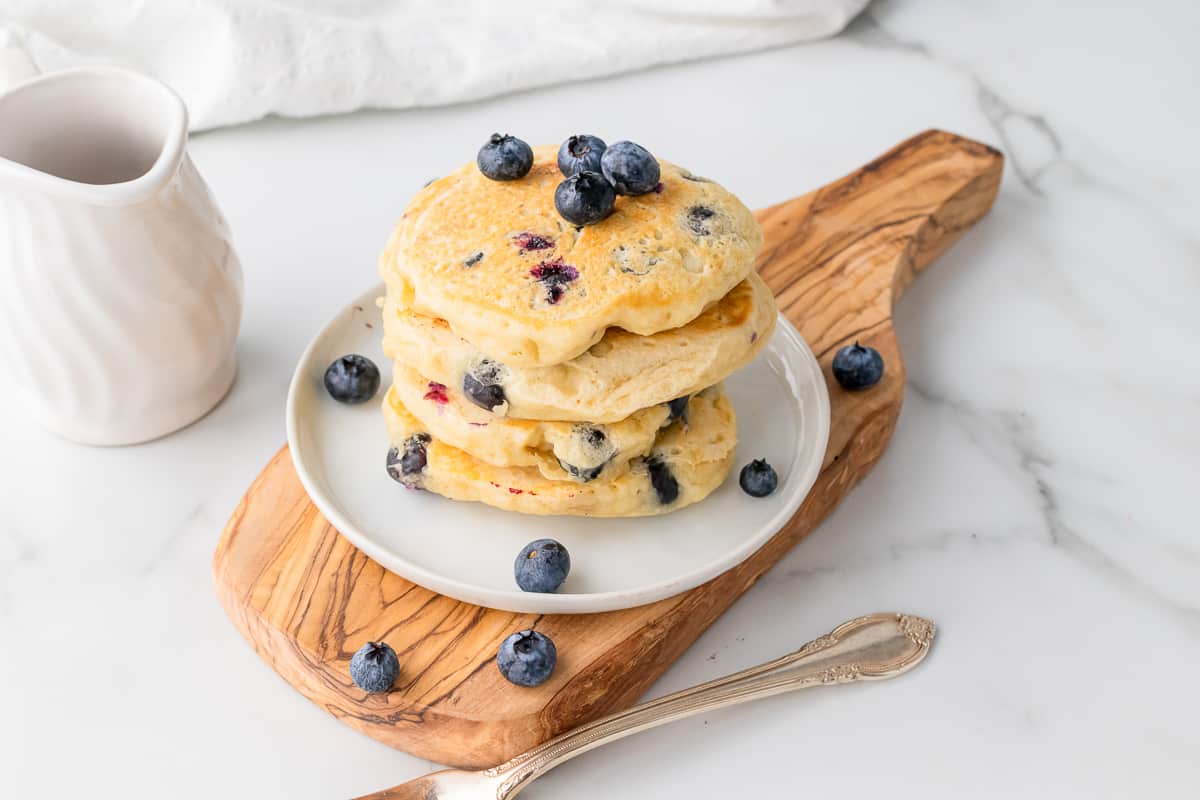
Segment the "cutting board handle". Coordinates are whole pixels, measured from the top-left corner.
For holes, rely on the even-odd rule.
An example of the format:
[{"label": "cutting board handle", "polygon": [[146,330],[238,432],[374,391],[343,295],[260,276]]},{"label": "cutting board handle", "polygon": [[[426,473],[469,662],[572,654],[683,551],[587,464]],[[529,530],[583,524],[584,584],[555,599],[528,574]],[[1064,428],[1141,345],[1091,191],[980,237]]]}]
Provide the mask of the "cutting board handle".
[{"label": "cutting board handle", "polygon": [[[882,452],[897,418],[903,394],[905,367],[892,326],[893,305],[912,279],[986,213],[997,195],[1003,169],[1003,154],[986,144],[932,129],[908,139],[843,178],[800,197],[756,212],[766,241],[758,262],[759,272],[774,291],[781,310],[799,330],[820,361],[830,393],[833,413],[824,467],[846,457],[855,442],[863,456],[863,471]],[[869,392],[845,392],[834,380],[830,364],[838,348],[857,342],[877,349],[885,361],[884,381]]]},{"label": "cutting board handle", "polygon": [[[1003,167],[1003,154],[988,145],[943,131],[930,130],[910,138],[841,179],[808,194],[757,212],[767,245],[759,257],[759,271],[776,292],[781,309],[796,324],[819,356],[829,347],[844,341],[852,334],[863,334],[890,317],[894,303],[913,278],[989,210],[998,190]],[[826,301],[814,303],[810,290],[828,294]]]}]

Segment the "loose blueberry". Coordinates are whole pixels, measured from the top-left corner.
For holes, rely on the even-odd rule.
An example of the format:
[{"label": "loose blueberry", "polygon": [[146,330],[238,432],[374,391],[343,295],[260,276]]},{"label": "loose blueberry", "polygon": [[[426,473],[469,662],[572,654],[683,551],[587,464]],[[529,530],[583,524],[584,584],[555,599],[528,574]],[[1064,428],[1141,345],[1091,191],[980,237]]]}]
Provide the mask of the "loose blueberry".
[{"label": "loose blueberry", "polygon": [[569,177],[581,171],[601,172],[601,160],[607,146],[604,141],[594,135],[581,134],[571,136],[561,145],[557,158],[557,165],[563,175]]},{"label": "loose blueberry", "polygon": [[570,557],[566,548],[560,543],[551,539],[539,539],[526,545],[514,561],[514,573],[517,584],[524,592],[554,593],[565,582],[570,570]]},{"label": "loose blueberry", "polygon": [[380,373],[378,367],[368,358],[354,353],[337,359],[325,371],[323,380],[325,388],[332,397],[339,402],[349,404],[358,404],[370,400],[376,393],[380,385]]},{"label": "loose blueberry", "polygon": [[533,164],[533,153],[531,147],[523,141],[510,135],[494,133],[481,148],[477,156],[477,165],[481,172],[490,179],[500,181],[518,180],[528,174]]},{"label": "loose blueberry", "polygon": [[688,421],[688,408],[690,399],[690,395],[683,396],[667,402],[669,410],[669,418],[672,422],[681,418],[686,426]]},{"label": "loose blueberry", "polygon": [[506,402],[506,396],[500,383],[503,367],[496,362],[484,358],[476,367],[465,374],[463,380],[463,389],[468,398],[474,403],[484,409],[490,411]]},{"label": "loose blueberry", "polygon": [[862,346],[857,343],[841,348],[836,354],[832,364],[833,375],[840,385],[847,390],[859,390],[875,385],[884,375],[884,362],[879,352],[873,348]]},{"label": "loose blueberry", "polygon": [[739,484],[745,493],[754,497],[764,497],[774,492],[778,484],[778,478],[774,469],[764,459],[755,459],[742,468],[739,477]]},{"label": "loose blueberry", "polygon": [[514,684],[525,687],[534,687],[546,681],[554,670],[557,658],[556,648],[552,640],[540,632],[528,630],[512,634],[504,640],[500,646],[496,660],[499,670],[505,679]]},{"label": "loose blueberry", "polygon": [[372,693],[386,693],[392,688],[400,672],[400,665],[396,654],[392,647],[383,642],[368,642],[353,655],[350,665],[350,674],[355,684],[365,691]]},{"label": "loose blueberry", "polygon": [[567,221],[579,227],[596,223],[611,215],[614,207],[616,194],[612,185],[599,172],[583,171],[575,174],[560,183],[555,192],[555,206],[559,214]]},{"label": "loose blueberry", "polygon": [[417,478],[427,465],[427,447],[432,438],[426,433],[417,433],[407,438],[403,445],[403,451],[395,447],[389,449],[387,454],[386,465],[387,472],[392,479],[410,487],[414,486]]},{"label": "loose blueberry", "polygon": [[666,464],[655,455],[646,460],[650,481],[661,504],[668,505],[672,503],[678,498],[680,490],[678,482]]},{"label": "loose blueberry", "polygon": [[711,230],[707,221],[712,218],[715,214],[713,210],[705,206],[693,206],[688,210],[686,220],[687,226],[695,235],[706,236],[711,234]]},{"label": "loose blueberry", "polygon": [[546,291],[546,299],[549,304],[553,305],[558,303],[564,295],[568,284],[578,279],[579,273],[575,267],[563,262],[561,258],[555,258],[540,263],[530,270],[530,275],[536,280],[542,283]]},{"label": "loose blueberry", "polygon": [[632,142],[622,141],[615,144],[605,150],[601,160],[602,173],[619,195],[640,195],[653,191],[660,180],[660,166],[656,159],[644,148]]}]

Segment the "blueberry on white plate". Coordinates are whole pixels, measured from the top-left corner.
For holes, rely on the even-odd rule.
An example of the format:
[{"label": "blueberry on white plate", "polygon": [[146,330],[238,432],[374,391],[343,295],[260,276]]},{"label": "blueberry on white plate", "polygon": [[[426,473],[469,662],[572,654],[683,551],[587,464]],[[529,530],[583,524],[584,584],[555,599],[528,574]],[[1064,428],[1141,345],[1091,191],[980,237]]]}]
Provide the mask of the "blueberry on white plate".
[{"label": "blueberry on white plate", "polygon": [[557,591],[565,581],[570,571],[571,563],[568,551],[562,544],[552,539],[539,539],[527,544],[518,555],[514,563],[514,574],[517,584],[523,591],[530,592],[549,593]]},{"label": "blueberry on white plate", "polygon": [[323,383],[330,396],[339,402],[347,404],[360,404],[373,398],[380,386],[380,373],[378,367],[369,359],[359,354],[349,354],[339,358],[329,365],[324,374]]},{"label": "blueberry on white plate", "polygon": [[739,483],[744,492],[753,497],[764,497],[773,493],[778,485],[778,477],[773,467],[765,459],[755,459],[743,467],[739,475]]}]

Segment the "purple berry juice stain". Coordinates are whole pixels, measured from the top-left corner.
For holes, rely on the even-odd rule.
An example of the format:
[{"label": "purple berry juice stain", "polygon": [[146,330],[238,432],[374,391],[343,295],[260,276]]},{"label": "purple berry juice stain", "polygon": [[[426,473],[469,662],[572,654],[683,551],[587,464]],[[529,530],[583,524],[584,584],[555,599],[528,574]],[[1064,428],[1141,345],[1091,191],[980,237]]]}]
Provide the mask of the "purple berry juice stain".
[{"label": "purple berry juice stain", "polygon": [[546,299],[549,304],[553,305],[558,303],[564,295],[568,284],[578,279],[579,273],[576,268],[563,262],[561,258],[555,258],[540,263],[530,270],[530,274],[534,279],[543,284],[546,291]]}]

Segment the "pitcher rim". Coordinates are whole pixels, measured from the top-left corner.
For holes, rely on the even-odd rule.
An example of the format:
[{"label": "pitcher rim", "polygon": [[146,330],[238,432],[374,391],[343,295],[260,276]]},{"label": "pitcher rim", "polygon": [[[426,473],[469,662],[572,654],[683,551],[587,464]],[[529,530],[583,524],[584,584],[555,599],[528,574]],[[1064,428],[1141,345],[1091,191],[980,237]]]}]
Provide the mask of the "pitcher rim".
[{"label": "pitcher rim", "polygon": [[118,66],[97,65],[71,68],[35,76],[0,93],[0,105],[6,99],[36,86],[88,76],[116,77],[150,86],[164,98],[167,117],[165,135],[155,161],[145,172],[130,180],[108,184],[93,184],[61,177],[0,156],[0,176],[5,174],[24,183],[35,185],[40,190],[92,205],[121,206],[134,204],[145,200],[157,193],[175,174],[182,160],[187,141],[188,122],[186,105],[175,91],[161,81],[137,71]]}]

